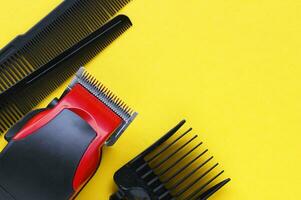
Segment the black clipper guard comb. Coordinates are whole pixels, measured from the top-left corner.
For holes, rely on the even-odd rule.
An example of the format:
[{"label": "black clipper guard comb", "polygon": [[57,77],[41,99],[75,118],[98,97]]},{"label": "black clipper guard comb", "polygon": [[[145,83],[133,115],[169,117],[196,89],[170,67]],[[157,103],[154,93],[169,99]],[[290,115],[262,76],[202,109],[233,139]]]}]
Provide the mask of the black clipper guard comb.
[{"label": "black clipper guard comb", "polygon": [[[0,133],[3,133],[28,112],[62,83],[75,74],[75,72],[93,58],[126,30],[125,24],[119,23],[109,29],[105,24],[122,8],[129,3],[130,0],[65,0],[56,8],[26,33],[19,36],[4,47],[0,52]],[[62,69],[50,75],[50,72],[58,68]],[[45,75],[47,80],[41,81]],[[21,91],[27,90],[26,93]],[[38,86],[31,86],[35,84]]]},{"label": "black clipper guard comb", "polygon": [[208,150],[202,152],[195,155],[193,154],[203,143],[192,145],[193,140],[197,138],[197,135],[184,141],[184,139],[192,129],[190,129],[174,139],[171,139],[183,125],[186,121],[182,121],[159,140],[115,173],[114,178],[119,190],[110,197],[110,200],[175,200],[179,199],[188,200],[206,200],[231,180],[229,178],[218,182],[218,179],[224,171],[215,172],[216,168],[218,164],[211,165],[210,163],[213,157],[209,157],[203,161],[199,159],[204,157]]},{"label": "black clipper guard comb", "polygon": [[30,113],[11,128],[5,136],[9,142],[0,155],[0,200],[62,200],[73,199],[96,172],[101,161],[102,149],[103,145],[112,146],[135,118],[137,114],[97,80],[82,68],[77,73],[75,78],[62,95],[60,99],[56,98],[46,108],[34,111]]}]

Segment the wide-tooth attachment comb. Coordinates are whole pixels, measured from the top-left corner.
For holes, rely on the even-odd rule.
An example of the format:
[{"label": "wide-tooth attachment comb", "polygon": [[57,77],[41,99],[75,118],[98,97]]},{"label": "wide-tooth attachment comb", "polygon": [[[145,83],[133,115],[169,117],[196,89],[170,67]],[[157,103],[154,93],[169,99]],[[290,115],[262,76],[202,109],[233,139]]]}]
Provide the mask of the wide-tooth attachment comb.
[{"label": "wide-tooth attachment comb", "polygon": [[38,69],[46,64],[58,56],[63,52],[82,40],[101,27],[124,6],[131,0],[66,0],[35,26],[25,34],[18,37],[0,51],[0,94],[13,90],[15,85],[19,83],[19,81],[29,76]]},{"label": "wide-tooth attachment comb", "polygon": [[127,16],[121,15],[115,18],[93,33],[76,44],[42,67],[34,73],[33,79],[25,79],[21,81],[23,83],[17,91],[1,97],[0,94],[0,133],[3,133],[39,103],[59,86],[75,73],[79,68],[87,63],[103,50],[133,25]]},{"label": "wide-tooth attachment comb", "polygon": [[150,200],[204,200],[208,198],[230,181],[230,179],[219,180],[224,171],[217,169],[219,163],[213,164],[213,156],[206,156],[208,149],[197,152],[202,145],[202,142],[196,143],[197,135],[189,136],[192,128],[179,135],[174,136],[186,121],[182,121],[174,128],[154,144],[115,173],[114,179],[119,188],[118,192],[111,196],[111,200],[141,199]]},{"label": "wide-tooth attachment comb", "polygon": [[137,113],[123,102],[123,101],[114,94],[106,87],[90,74],[86,71],[84,67],[82,67],[76,74],[76,76],[68,88],[71,90],[76,84],[80,84],[81,85],[85,88],[92,94],[108,107],[123,120],[123,123],[121,127],[117,130],[115,132],[106,142],[107,147],[108,146],[112,146],[118,139],[124,131],[130,124],[135,118],[137,115]]}]

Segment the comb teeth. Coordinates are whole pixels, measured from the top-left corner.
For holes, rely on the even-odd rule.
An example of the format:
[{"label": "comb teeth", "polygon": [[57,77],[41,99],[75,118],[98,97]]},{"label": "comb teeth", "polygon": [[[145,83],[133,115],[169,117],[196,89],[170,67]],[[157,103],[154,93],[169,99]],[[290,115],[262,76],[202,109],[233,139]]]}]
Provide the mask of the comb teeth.
[{"label": "comb teeth", "polygon": [[[118,192],[110,199],[126,199],[128,196],[126,190],[132,190],[129,188],[139,187],[147,191],[147,195],[144,195],[151,199],[166,200],[176,199],[187,200],[202,200],[206,199],[226,184],[230,179],[219,181],[218,180],[224,172],[223,170],[218,170],[218,163],[213,163],[213,156],[208,156],[208,149],[199,150],[201,149],[203,142],[196,142],[197,135],[190,136],[192,129],[189,129],[177,137],[173,136],[184,123],[184,121],[153,145],[129,163],[116,173],[114,178],[119,187],[122,192]],[[124,179],[127,174],[136,174],[130,178],[139,179],[134,181],[136,185],[129,184],[129,182]],[[130,175],[126,177],[128,180]]]},{"label": "comb teeth", "polygon": [[119,116],[125,121],[127,122],[135,113],[132,109],[128,107],[125,103],[114,94],[106,87],[101,83],[98,81],[82,67],[77,73],[75,78],[69,87],[70,88],[72,88],[75,84],[79,83],[80,84],[101,101]]},{"label": "comb teeth", "polygon": [[[14,44],[0,53],[6,58],[0,58],[0,94],[8,90],[25,77],[29,76],[36,70],[74,45],[87,36],[95,31],[102,26],[123,7],[131,0],[75,0],[71,1],[65,1],[55,10],[48,16],[38,24],[24,36],[16,39]],[[13,51],[15,53],[9,53]],[[5,55],[7,52],[9,55]]]},{"label": "comb teeth", "polygon": [[[131,21],[125,16],[121,15],[116,17],[111,21],[107,23],[104,27],[100,29],[100,33],[95,32],[89,40],[82,42],[79,46],[74,48],[74,51],[67,53],[64,59],[61,59],[59,63],[53,63],[54,69],[47,72],[47,75],[40,77],[23,88],[16,93],[11,94],[6,97],[1,99],[0,104],[0,134],[4,133],[8,129],[44,99],[69,78],[74,75],[79,68],[87,63],[95,57],[98,53],[102,51],[122,34],[132,26]],[[3,80],[0,73],[0,82]]]}]

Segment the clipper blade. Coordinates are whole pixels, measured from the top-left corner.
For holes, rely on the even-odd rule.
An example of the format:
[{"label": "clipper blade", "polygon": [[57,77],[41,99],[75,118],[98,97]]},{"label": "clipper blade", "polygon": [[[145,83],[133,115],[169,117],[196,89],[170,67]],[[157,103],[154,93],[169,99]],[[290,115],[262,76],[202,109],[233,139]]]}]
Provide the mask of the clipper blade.
[{"label": "clipper blade", "polygon": [[203,143],[195,141],[198,135],[190,136],[191,128],[180,134],[176,134],[186,121],[182,121],[159,140],[115,173],[114,179],[119,188],[118,192],[111,196],[111,200],[141,199],[150,200],[206,200],[230,181],[230,179],[221,179],[221,175],[225,172],[218,169],[218,163],[213,163],[213,156],[208,156],[208,149],[200,150]]},{"label": "clipper blade", "polygon": [[106,87],[90,74],[88,73],[84,67],[81,67],[77,73],[76,72],[76,76],[68,87],[70,89],[72,89],[76,84],[80,84],[109,108],[123,120],[123,123],[106,142],[106,146],[111,146],[115,144],[115,143],[121,135],[130,124],[135,118],[136,117],[138,113],[136,112],[128,106],[119,98],[114,94]]}]

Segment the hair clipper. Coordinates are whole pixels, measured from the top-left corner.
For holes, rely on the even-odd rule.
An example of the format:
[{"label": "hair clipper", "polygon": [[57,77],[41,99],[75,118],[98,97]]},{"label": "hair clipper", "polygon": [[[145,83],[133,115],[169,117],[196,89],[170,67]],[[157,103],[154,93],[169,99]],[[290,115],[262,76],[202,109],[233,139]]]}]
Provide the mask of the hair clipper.
[{"label": "hair clipper", "polygon": [[124,103],[82,68],[77,73],[75,78],[65,91],[60,99],[55,99],[49,104],[47,108],[33,111],[12,127],[7,133],[5,139],[9,142],[0,155],[0,199],[5,198],[28,200],[37,199],[50,200],[71,199],[75,197],[96,171],[100,163],[101,155],[101,149],[103,145],[112,146],[132,121],[136,117],[137,113],[128,108]]}]

